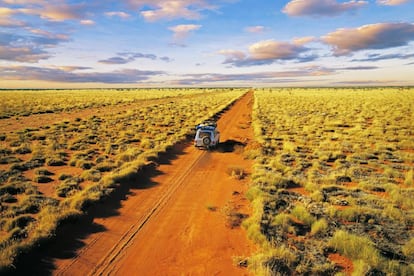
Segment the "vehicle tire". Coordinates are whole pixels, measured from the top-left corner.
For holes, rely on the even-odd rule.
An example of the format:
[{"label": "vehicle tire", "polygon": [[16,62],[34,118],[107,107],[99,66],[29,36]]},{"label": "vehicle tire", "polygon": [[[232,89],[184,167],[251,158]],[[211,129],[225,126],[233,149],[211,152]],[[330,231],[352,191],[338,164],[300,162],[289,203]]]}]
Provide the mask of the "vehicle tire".
[{"label": "vehicle tire", "polygon": [[208,136],[204,137],[202,141],[205,146],[209,146],[211,142],[211,141],[210,137],[206,137]]}]

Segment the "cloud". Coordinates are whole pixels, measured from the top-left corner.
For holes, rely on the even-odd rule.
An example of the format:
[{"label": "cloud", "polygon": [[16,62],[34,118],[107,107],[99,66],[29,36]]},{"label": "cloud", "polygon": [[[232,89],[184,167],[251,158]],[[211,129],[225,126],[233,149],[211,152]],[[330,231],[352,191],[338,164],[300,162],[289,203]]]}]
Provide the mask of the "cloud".
[{"label": "cloud", "polygon": [[409,2],[412,0],[377,0],[377,3],[381,5],[395,6],[404,4]]},{"label": "cloud", "polygon": [[352,71],[359,70],[372,70],[380,68],[376,66],[355,66],[353,67],[348,67],[338,68],[338,70],[348,70]]},{"label": "cloud", "polygon": [[250,66],[255,65],[270,64],[276,61],[289,60],[311,61],[317,57],[310,55],[306,55],[304,54],[310,50],[304,46],[305,40],[297,40],[301,43],[282,42],[273,40],[264,40],[250,45],[248,49],[248,54],[237,50],[222,50],[218,53],[226,57],[224,64],[229,64],[240,67],[241,66]]},{"label": "cloud", "polygon": [[112,64],[110,65],[117,64],[124,64],[132,62],[134,59],[119,57],[118,55],[117,57],[113,57],[106,59],[97,61],[100,63],[105,64]]},{"label": "cloud", "polygon": [[[156,55],[152,54],[134,53],[130,52],[125,52],[121,53],[118,53],[118,56],[113,57],[106,59],[97,61],[100,63],[116,65],[114,64],[126,64],[134,61],[137,59],[142,59],[140,58],[147,59],[156,60],[158,57]],[[164,56],[165,57],[160,57],[159,59],[166,62],[170,62],[172,60],[168,57]]]},{"label": "cloud", "polygon": [[34,47],[26,47],[22,46],[18,47],[9,47],[0,45],[0,60],[4,60],[13,61],[33,63],[37,62],[42,59],[46,59],[50,58],[50,54],[38,48]]},{"label": "cloud", "polygon": [[64,35],[54,34],[40,30],[32,29],[32,33],[42,35],[32,35],[24,36],[12,34],[4,33],[0,33],[0,41],[2,41],[2,45],[0,45],[0,60],[4,60],[13,61],[33,63],[40,61],[38,60],[47,59],[51,57],[51,55],[45,49],[53,47],[62,42],[68,40],[67,36]]},{"label": "cloud", "polygon": [[414,53],[407,54],[403,54],[397,53],[395,54],[387,54],[383,55],[379,54],[368,54],[366,58],[358,59],[354,59],[350,61],[354,62],[369,62],[385,60],[392,59],[405,59],[403,60],[414,58]]},{"label": "cloud", "polygon": [[[223,74],[213,73],[193,74],[189,74],[183,75],[184,79],[177,80],[176,84],[185,85],[194,85],[207,84],[229,82],[249,82],[247,83],[256,82],[264,83],[268,82],[270,83],[285,82],[294,82],[299,80],[293,78],[300,78],[314,76],[323,76],[328,75],[335,74],[335,70],[327,68],[316,66],[309,66],[294,70],[289,71],[249,73],[243,74]],[[285,79],[290,78],[292,79]]]},{"label": "cloud", "polygon": [[18,20],[12,18],[12,16],[16,14],[17,12],[16,10],[4,7],[0,7],[0,26],[3,27],[21,27],[26,26],[26,23],[22,21]]},{"label": "cloud", "polygon": [[27,66],[6,66],[0,67],[0,73],[4,80],[37,80],[57,82],[82,83],[87,83],[91,82],[115,84],[128,83],[138,83],[150,79],[152,76],[163,75],[166,73],[162,71],[145,71],[133,69],[127,69],[110,72],[101,73],[101,72],[88,73],[84,72],[78,72],[87,67],[52,68]]},{"label": "cloud", "polygon": [[82,20],[81,19],[80,24],[85,25],[95,25],[95,22],[93,20],[89,20],[85,19],[86,20]]},{"label": "cloud", "polygon": [[118,11],[114,11],[112,12],[106,12],[105,15],[111,17],[119,17],[123,19],[129,18],[130,16],[130,14],[124,12]]},{"label": "cloud", "polygon": [[141,16],[147,21],[153,22],[160,20],[167,20],[180,19],[180,18],[193,20],[202,18],[201,12],[207,10],[214,10],[217,8],[215,5],[209,4],[209,1],[205,0],[138,0],[129,0],[128,2],[132,7],[137,8],[146,8],[140,11]]},{"label": "cloud", "polygon": [[384,49],[394,47],[407,45],[410,41],[414,40],[414,24],[408,23],[376,23],[378,24],[365,25],[358,28],[350,29],[339,29],[326,35],[327,36],[322,37],[322,41],[332,46],[335,55],[337,56],[349,54],[356,51],[368,49]]},{"label": "cloud", "polygon": [[250,27],[246,27],[245,30],[246,32],[253,33],[260,33],[264,32],[265,28],[264,26],[248,26]]},{"label": "cloud", "polygon": [[99,6],[92,2],[74,3],[65,3],[70,1],[63,0],[47,1],[42,0],[36,1],[22,1],[18,0],[12,1],[3,1],[10,7],[0,8],[0,18],[7,16],[9,19],[14,20],[11,16],[27,15],[36,16],[43,20],[53,22],[61,22],[69,20],[79,20],[79,22],[87,20],[87,16],[97,11],[97,9],[106,8],[103,6]]},{"label": "cloud", "polygon": [[176,42],[179,41],[184,40],[189,34],[189,33],[197,30],[201,28],[202,27],[201,25],[189,24],[185,24],[181,25],[178,25],[167,28],[170,30],[174,33],[173,36],[173,37]]},{"label": "cloud", "polygon": [[31,6],[27,8],[21,8],[17,10],[20,13],[32,15],[37,15],[46,20],[51,21],[62,21],[69,20],[78,19],[80,20],[84,18],[88,10],[86,4],[72,4],[72,5],[61,2],[59,3],[53,3],[51,4],[47,2],[45,3],[39,1],[38,5]]},{"label": "cloud", "polygon": [[368,4],[368,1],[350,1],[342,3],[339,3],[335,0],[292,0],[283,8],[283,12],[290,16],[334,16],[349,11],[353,11],[359,9]]},{"label": "cloud", "polygon": [[164,57],[160,57],[159,59],[165,62],[171,62],[174,60],[166,56],[162,56]]},{"label": "cloud", "polygon": [[318,41],[315,37],[311,36],[307,37],[297,38],[296,37],[293,41],[294,44],[297,45],[304,45],[309,43]]}]

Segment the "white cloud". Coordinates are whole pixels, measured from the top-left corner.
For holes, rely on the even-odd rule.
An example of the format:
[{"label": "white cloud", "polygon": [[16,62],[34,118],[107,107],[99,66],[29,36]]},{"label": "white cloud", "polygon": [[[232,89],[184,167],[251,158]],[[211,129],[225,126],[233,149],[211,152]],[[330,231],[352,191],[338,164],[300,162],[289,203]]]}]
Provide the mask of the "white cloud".
[{"label": "white cloud", "polygon": [[368,1],[354,1],[354,0],[342,3],[339,3],[335,0],[292,0],[284,7],[283,12],[291,16],[333,16],[349,11],[356,10],[368,4]]},{"label": "white cloud", "polygon": [[128,2],[132,7],[137,8],[145,8],[145,10],[140,11],[141,16],[146,20],[151,22],[165,19],[169,20],[181,18],[194,20],[195,19],[201,19],[201,12],[207,10],[215,10],[217,7],[211,4],[206,0],[155,0],[151,1],[147,0],[129,0]]},{"label": "white cloud", "polygon": [[200,29],[202,27],[201,25],[189,24],[185,24],[181,25],[178,25],[167,28],[172,31],[174,34],[173,36],[176,41],[180,41],[184,39],[188,36],[190,32]]},{"label": "white cloud", "polygon": [[255,60],[284,59],[289,59],[297,57],[298,53],[302,52],[304,50],[301,46],[294,44],[286,42],[281,42],[273,40],[267,40],[265,41],[261,41],[257,43],[253,44],[249,47],[249,51],[251,58]]},{"label": "white cloud", "polygon": [[93,20],[89,20],[85,19],[87,20],[82,20],[79,22],[83,25],[95,25],[95,22]]},{"label": "white cloud", "polygon": [[317,41],[317,39],[315,37],[309,36],[310,37],[295,38],[293,41],[294,44],[297,45],[303,45],[313,42]]},{"label": "white cloud", "polygon": [[381,5],[385,5],[392,6],[401,5],[409,2],[412,0],[377,0],[377,3]]},{"label": "white cloud", "polygon": [[248,26],[250,27],[246,27],[245,30],[246,32],[253,33],[260,33],[264,32],[265,28],[264,26]]},{"label": "white cloud", "polygon": [[224,64],[230,64],[236,66],[246,66],[270,64],[276,61],[287,60],[292,60],[309,61],[316,58],[305,54],[310,50],[303,45],[314,40],[313,38],[305,37],[307,38],[297,39],[293,43],[273,40],[268,40],[260,41],[249,46],[248,49],[248,54],[241,51],[229,49],[219,51],[218,53],[226,57]]},{"label": "white cloud", "polygon": [[408,23],[378,23],[376,24],[365,25],[358,28],[348,29],[339,29],[326,35],[327,36],[322,37],[322,41],[332,46],[335,55],[344,55],[349,54],[355,51],[367,49],[382,49],[407,45],[409,42],[414,40],[414,24]]},{"label": "white cloud", "polygon": [[110,17],[119,17],[125,19],[130,17],[130,14],[124,12],[118,11],[116,11],[111,12],[107,12],[104,14]]}]

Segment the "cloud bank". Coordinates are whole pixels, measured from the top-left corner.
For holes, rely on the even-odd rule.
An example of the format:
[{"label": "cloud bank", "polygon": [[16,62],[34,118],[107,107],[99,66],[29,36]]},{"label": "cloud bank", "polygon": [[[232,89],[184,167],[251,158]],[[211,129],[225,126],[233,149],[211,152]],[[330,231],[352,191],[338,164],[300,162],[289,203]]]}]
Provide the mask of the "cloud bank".
[{"label": "cloud bank", "polygon": [[82,72],[83,70],[89,68],[81,67],[67,67],[53,68],[29,66],[2,66],[0,69],[0,75],[10,80],[38,80],[56,82],[83,83],[91,82],[111,84],[121,84],[138,83],[149,79],[153,76],[163,75],[166,73],[162,71],[146,71],[134,69],[126,69],[109,72]]}]

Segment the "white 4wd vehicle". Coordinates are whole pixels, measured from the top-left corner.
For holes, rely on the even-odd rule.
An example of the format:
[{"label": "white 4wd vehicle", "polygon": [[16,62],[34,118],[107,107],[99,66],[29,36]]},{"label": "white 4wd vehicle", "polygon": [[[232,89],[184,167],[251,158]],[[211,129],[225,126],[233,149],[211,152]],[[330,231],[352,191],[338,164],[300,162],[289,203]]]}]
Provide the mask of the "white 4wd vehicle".
[{"label": "white 4wd vehicle", "polygon": [[216,122],[212,121],[207,121],[203,123],[196,126],[196,133],[195,137],[194,142],[195,147],[208,149],[217,147],[219,143],[220,137],[220,133],[217,129],[217,125]]}]

